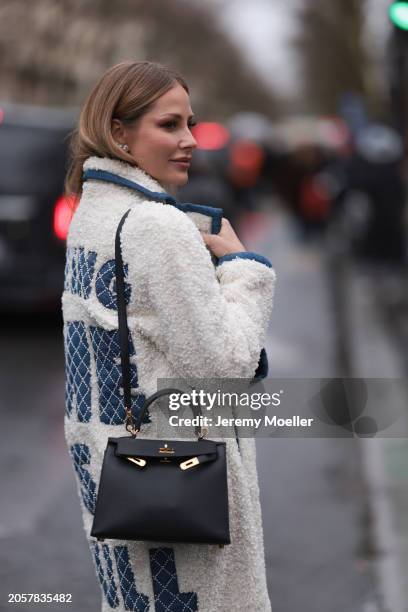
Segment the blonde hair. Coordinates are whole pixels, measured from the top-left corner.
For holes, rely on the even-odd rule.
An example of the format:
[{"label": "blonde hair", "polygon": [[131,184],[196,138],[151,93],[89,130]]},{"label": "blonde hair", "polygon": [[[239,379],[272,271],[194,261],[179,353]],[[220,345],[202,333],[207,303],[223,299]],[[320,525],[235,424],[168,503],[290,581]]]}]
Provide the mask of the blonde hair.
[{"label": "blonde hair", "polygon": [[188,87],[182,76],[174,70],[161,64],[147,61],[127,61],[118,64],[107,70],[96,84],[86,99],[81,111],[77,127],[72,133],[70,139],[70,153],[71,159],[65,182],[65,193],[76,201],[82,191],[82,175],[84,163],[89,156],[107,157],[124,161],[134,165],[135,161],[130,155],[118,147],[112,136],[112,119],[118,119],[128,125],[135,122],[150,109],[154,101],[178,83],[189,93]]}]

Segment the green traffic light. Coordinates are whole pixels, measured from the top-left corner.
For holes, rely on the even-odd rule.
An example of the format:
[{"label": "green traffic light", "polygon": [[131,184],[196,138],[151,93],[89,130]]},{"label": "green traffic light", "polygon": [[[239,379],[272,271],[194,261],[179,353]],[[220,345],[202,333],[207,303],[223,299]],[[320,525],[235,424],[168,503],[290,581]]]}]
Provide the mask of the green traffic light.
[{"label": "green traffic light", "polygon": [[390,6],[389,11],[389,15],[391,20],[397,27],[401,29],[408,30],[408,1],[396,1]]}]

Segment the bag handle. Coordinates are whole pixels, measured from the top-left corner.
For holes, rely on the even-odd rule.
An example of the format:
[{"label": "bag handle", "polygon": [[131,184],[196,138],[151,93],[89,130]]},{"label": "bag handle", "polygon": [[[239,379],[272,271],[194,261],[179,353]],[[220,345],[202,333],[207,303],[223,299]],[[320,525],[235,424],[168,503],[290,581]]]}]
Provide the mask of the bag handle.
[{"label": "bag handle", "polygon": [[[140,430],[144,414],[150,404],[160,397],[172,393],[182,393],[182,391],[172,388],[163,389],[156,392],[146,399],[144,404],[140,410],[136,422],[134,421],[131,406],[131,376],[129,354],[129,331],[127,321],[125,294],[124,269],[120,241],[121,230],[128,215],[132,209],[129,209],[122,217],[118,225],[115,238],[115,265],[118,321],[122,376],[123,393],[125,412],[125,428],[134,438]],[[200,440],[206,435],[206,428],[202,428],[198,425],[195,429],[195,433]]]}]

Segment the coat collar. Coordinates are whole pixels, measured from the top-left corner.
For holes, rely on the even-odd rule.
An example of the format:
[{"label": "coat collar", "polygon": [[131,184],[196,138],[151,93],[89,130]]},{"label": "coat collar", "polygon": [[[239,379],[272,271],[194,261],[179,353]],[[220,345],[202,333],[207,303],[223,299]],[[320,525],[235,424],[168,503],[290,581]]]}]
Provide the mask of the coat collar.
[{"label": "coat collar", "polygon": [[119,160],[104,158],[94,156],[87,159],[83,166],[84,173],[83,176],[84,181],[92,179],[104,181],[120,185],[139,192],[153,200],[158,200],[176,207],[187,214],[192,213],[198,226],[200,225],[199,220],[201,215],[208,218],[211,224],[211,233],[216,234],[220,232],[223,213],[222,209],[209,206],[189,203],[181,203],[174,197],[166,192],[160,184],[152,177],[146,173],[140,168]]},{"label": "coat collar", "polygon": [[83,166],[84,173],[87,170],[103,170],[117,175],[123,178],[137,183],[153,192],[165,193],[165,189],[152,177],[145,172],[139,167],[120,160],[103,157],[92,156],[87,159]]}]

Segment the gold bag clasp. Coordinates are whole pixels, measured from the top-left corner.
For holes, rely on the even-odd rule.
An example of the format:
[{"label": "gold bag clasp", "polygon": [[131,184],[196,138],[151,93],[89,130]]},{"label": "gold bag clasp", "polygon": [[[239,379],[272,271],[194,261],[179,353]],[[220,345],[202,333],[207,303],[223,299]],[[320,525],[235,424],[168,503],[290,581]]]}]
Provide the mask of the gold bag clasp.
[{"label": "gold bag clasp", "polygon": [[199,464],[199,461],[197,457],[193,457],[193,458],[187,460],[181,463],[180,462],[180,467],[183,471],[184,470],[188,469],[194,466]]},{"label": "gold bag clasp", "polygon": [[144,467],[146,464],[146,460],[139,458],[131,457],[127,457],[127,459],[140,467]]},{"label": "gold bag clasp", "polygon": [[160,447],[158,452],[164,454],[162,453],[170,454],[174,454],[175,452],[174,448],[170,447],[168,447],[168,444],[164,444],[164,447]]}]

